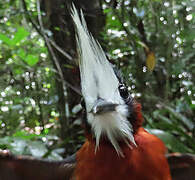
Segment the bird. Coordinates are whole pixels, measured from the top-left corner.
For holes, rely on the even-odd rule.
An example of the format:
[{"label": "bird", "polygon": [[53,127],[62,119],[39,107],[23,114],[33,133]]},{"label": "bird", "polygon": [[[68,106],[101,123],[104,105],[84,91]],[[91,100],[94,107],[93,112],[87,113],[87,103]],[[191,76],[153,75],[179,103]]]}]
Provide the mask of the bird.
[{"label": "bird", "polygon": [[[86,22],[82,11],[78,12],[74,5],[72,5],[71,15],[74,23],[79,57],[79,64],[81,83],[81,90],[83,97],[83,116],[82,120],[84,127],[86,140],[80,149],[72,156],[61,162],[46,162],[39,160],[32,161],[25,159],[18,161],[21,158],[16,158],[5,153],[4,157],[0,155],[0,168],[8,167],[12,170],[5,175],[0,174],[5,179],[43,179],[92,180],[171,180],[170,169],[167,160],[165,156],[166,152],[166,147],[160,139],[148,132],[142,127],[143,119],[141,110],[141,106],[131,95],[120,73],[116,71],[107,58],[101,46],[88,30]],[[22,166],[22,171],[16,169]],[[14,171],[15,175],[11,175]]]},{"label": "bird", "polygon": [[141,111],[141,105],[132,98],[124,81],[120,74],[115,71],[113,67],[109,62],[101,46],[88,30],[87,25],[82,10],[80,11],[80,15],[73,4],[72,13],[72,17],[75,25],[76,33],[76,38],[79,55],[79,65],[81,81],[81,89],[84,100],[85,116],[84,121],[85,127],[86,141],[81,148],[76,154],[76,166],[73,174],[76,179],[83,180],[104,180],[108,179],[117,180],[121,179],[126,180],[171,180],[169,165],[165,157],[166,149],[162,141],[155,136],[149,133],[142,127],[143,119]]}]

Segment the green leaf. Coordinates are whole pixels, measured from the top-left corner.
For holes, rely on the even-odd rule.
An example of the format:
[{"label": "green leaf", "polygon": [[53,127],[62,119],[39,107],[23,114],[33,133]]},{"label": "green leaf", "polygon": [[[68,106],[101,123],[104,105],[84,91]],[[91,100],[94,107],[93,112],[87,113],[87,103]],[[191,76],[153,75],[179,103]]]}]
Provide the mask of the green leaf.
[{"label": "green leaf", "polygon": [[181,113],[177,112],[172,108],[168,106],[164,106],[165,109],[172,115],[186,126],[191,130],[193,129],[195,125],[194,124],[191,120],[182,115]]},{"label": "green leaf", "polygon": [[59,27],[55,27],[53,28],[57,31],[60,31],[60,28]]},{"label": "green leaf", "polygon": [[29,66],[33,66],[37,64],[39,60],[38,56],[36,55],[29,54],[29,56],[28,54],[24,60]]},{"label": "green leaf", "polygon": [[107,8],[103,10],[104,14],[106,14],[112,12],[112,8]]},{"label": "green leaf", "polygon": [[14,141],[9,145],[11,145],[11,149],[12,153],[20,155],[23,154],[24,151],[26,146],[27,146],[26,141],[21,139],[15,138]]},{"label": "green leaf", "polygon": [[28,149],[33,156],[36,157],[40,158],[44,156],[47,152],[48,151],[44,144],[40,143],[42,142],[36,141],[35,142],[29,141],[28,145]]},{"label": "green leaf", "polygon": [[171,150],[173,152],[179,152],[183,153],[188,152],[192,152],[192,150],[190,149],[171,134],[162,130],[156,129],[150,129],[149,131],[150,133],[155,135],[161,139],[165,144],[167,148]]},{"label": "green leaf", "polygon": [[19,43],[25,38],[29,35],[29,32],[22,27],[20,27],[16,30],[18,31],[14,34],[14,38],[12,39],[11,39],[5,35],[1,33],[0,34],[0,40],[1,40],[11,46],[17,45]]},{"label": "green leaf", "polygon": [[31,140],[37,138],[44,137],[42,135],[32,134],[28,133],[24,131],[18,131],[12,135],[14,136],[12,137],[16,137],[27,140]]},{"label": "green leaf", "polygon": [[13,45],[12,40],[5,35],[1,33],[0,34],[0,40],[1,40],[5,43],[11,46]]},{"label": "green leaf", "polygon": [[25,59],[26,53],[23,49],[20,48],[18,51],[18,56],[22,58],[23,59]]},{"label": "green leaf", "polygon": [[156,60],[154,52],[149,52],[146,59],[146,65],[147,67],[150,72],[153,71],[154,68],[156,63]]},{"label": "green leaf", "polygon": [[16,66],[16,67],[13,68],[13,71],[14,75],[19,75],[24,73],[24,69],[21,67]]},{"label": "green leaf", "polygon": [[29,35],[29,32],[22,27],[19,27],[17,31],[14,36],[13,40],[12,41],[14,45],[17,45],[19,43],[25,38]]},{"label": "green leaf", "polygon": [[18,56],[28,64],[28,65],[33,66],[37,64],[39,60],[38,56],[36,55],[30,54],[26,56],[26,52],[22,49],[19,49],[18,52]]},{"label": "green leaf", "polygon": [[180,36],[182,39],[186,39],[186,41],[193,41],[193,40],[195,37],[195,33],[193,29],[192,30],[190,29],[191,30],[188,29],[184,31],[182,31]]},{"label": "green leaf", "polygon": [[54,151],[52,151],[47,158],[47,159],[54,160],[63,160],[62,156],[61,156],[57,153]]}]

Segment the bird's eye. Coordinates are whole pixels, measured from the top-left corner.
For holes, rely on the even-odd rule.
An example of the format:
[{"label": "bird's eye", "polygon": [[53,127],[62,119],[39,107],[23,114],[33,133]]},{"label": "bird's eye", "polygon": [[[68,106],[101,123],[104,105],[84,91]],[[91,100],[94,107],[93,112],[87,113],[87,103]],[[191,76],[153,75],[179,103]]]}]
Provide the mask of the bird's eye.
[{"label": "bird's eye", "polygon": [[120,94],[123,99],[127,99],[129,97],[129,93],[128,90],[124,84],[120,84],[118,88],[119,90],[119,92]]}]

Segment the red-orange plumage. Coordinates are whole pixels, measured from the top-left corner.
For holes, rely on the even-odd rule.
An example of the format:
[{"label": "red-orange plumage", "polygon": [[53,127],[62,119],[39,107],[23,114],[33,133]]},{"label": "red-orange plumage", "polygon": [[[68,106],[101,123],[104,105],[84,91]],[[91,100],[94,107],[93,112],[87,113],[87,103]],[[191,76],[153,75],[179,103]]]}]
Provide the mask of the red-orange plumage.
[{"label": "red-orange plumage", "polygon": [[118,156],[114,148],[108,141],[104,140],[101,141],[100,146],[95,154],[95,143],[91,136],[88,137],[85,143],[82,147],[77,153],[77,163],[76,167],[75,174],[76,179],[81,180],[128,180],[171,180],[168,163],[164,155],[165,155],[166,149],[162,141],[155,136],[150,134],[141,127],[142,119],[141,111],[141,107],[138,103],[134,105],[136,116],[136,120],[133,126],[137,128],[134,135],[135,140],[137,147],[130,148],[123,142],[120,143],[120,146],[124,154],[124,157]]}]

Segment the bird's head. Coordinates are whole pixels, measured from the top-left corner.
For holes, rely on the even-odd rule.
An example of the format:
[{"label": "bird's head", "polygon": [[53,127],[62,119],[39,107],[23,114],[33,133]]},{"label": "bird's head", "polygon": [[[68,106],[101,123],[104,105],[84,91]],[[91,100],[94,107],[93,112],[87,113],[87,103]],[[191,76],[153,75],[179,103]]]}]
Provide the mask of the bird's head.
[{"label": "bird's head", "polygon": [[77,44],[79,52],[80,57],[79,66],[80,70],[81,82],[82,93],[84,98],[87,116],[87,121],[95,138],[96,142],[96,149],[98,148],[102,137],[106,137],[111,143],[115,149],[118,154],[122,155],[122,152],[120,148],[119,141],[123,141],[129,145],[131,144],[135,144],[132,125],[128,118],[131,114],[129,105],[130,105],[132,100],[126,86],[122,82],[113,69],[112,66],[107,59],[100,45],[92,36],[88,31],[87,27],[82,11],[81,12],[81,19],[79,16],[77,11],[73,5],[72,13],[72,17],[75,24],[77,36]]}]

